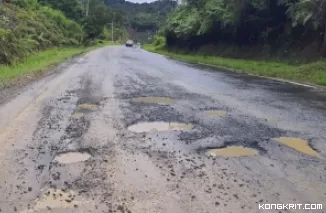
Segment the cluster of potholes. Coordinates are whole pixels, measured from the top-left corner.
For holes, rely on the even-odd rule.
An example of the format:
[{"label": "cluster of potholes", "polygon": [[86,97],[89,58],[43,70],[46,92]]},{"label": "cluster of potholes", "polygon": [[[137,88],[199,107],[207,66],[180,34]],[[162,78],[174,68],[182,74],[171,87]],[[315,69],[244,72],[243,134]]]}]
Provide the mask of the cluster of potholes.
[{"label": "cluster of potholes", "polygon": [[[78,99],[75,109],[69,119],[69,124],[65,129],[65,134],[61,137],[57,147],[53,150],[60,150],[54,156],[49,167],[49,179],[48,183],[50,187],[40,191],[41,196],[36,199],[33,208],[28,207],[28,210],[21,212],[24,213],[28,213],[41,212],[45,210],[51,211],[51,209],[67,209],[76,208],[80,205],[84,205],[88,201],[82,200],[81,191],[78,192],[71,189],[72,184],[62,180],[60,169],[63,165],[68,165],[87,161],[94,156],[95,150],[92,148],[81,148],[78,141],[89,128],[89,121],[85,118],[86,114],[97,110],[100,106],[102,99],[98,97],[85,98]],[[44,169],[43,165],[39,167]],[[31,186],[29,191],[32,191]]]},{"label": "cluster of potholes", "polygon": [[[133,132],[140,133],[153,131],[187,131],[193,129],[193,125],[185,123],[155,121],[157,122],[142,122],[131,125],[128,128],[128,130]],[[258,150],[242,146],[238,146],[230,145],[232,146],[212,148],[206,149],[206,155],[213,157],[233,157],[256,156],[260,154]],[[272,141],[277,142],[295,150],[301,153],[315,157],[323,160],[323,157],[309,145],[308,141],[299,138],[283,137],[278,138],[273,138]],[[154,104],[165,105],[170,105],[176,103],[176,99],[165,97],[139,97],[130,100],[135,103]],[[205,110],[204,112],[207,116],[218,117],[223,117],[228,116],[228,112],[221,110]]]},{"label": "cluster of potholes", "polygon": [[[42,196],[37,201],[33,210],[26,211],[26,213],[30,213],[45,209],[66,208],[64,209],[75,208],[86,202],[79,199],[77,192],[67,189],[57,189],[52,187],[45,191],[44,191]],[[190,131],[195,127],[191,124],[187,123],[169,122],[156,121],[154,122],[141,122],[128,126],[128,130],[137,133],[141,133],[155,131]],[[231,157],[258,156],[260,152],[256,149],[230,144],[226,145],[228,146],[213,148],[215,147],[207,148],[205,150],[206,155],[210,157]],[[57,153],[52,162],[60,164],[69,164],[88,161],[94,154],[90,149],[78,149],[76,150]],[[322,159],[321,155],[310,147],[307,141],[297,138],[278,137],[272,140],[305,154]],[[89,100],[78,101],[76,110],[71,114],[71,118],[77,122],[84,119],[84,113],[98,109],[100,105],[100,103]],[[170,105],[176,103],[175,99],[163,97],[142,97],[138,98],[133,98],[131,102],[150,104]],[[213,110],[204,111],[208,116],[223,117],[228,115],[227,111]],[[72,137],[79,137],[82,136],[71,131]],[[68,133],[68,139],[70,137]]]},{"label": "cluster of potholes", "polygon": [[[92,157],[91,152],[87,149],[81,149],[77,151],[70,151],[58,153],[55,157],[53,161],[53,162],[57,162],[61,164],[67,164],[86,161],[87,160]],[[90,111],[95,110],[99,108],[100,102],[99,98],[94,97],[96,98],[81,98],[77,103],[77,107],[73,114],[72,113],[70,117],[76,121],[75,123],[79,123],[77,122],[80,121],[84,120],[84,113]],[[72,135],[73,138],[80,137],[82,133],[77,135],[71,132],[75,132],[72,130],[68,135]],[[79,128],[79,124],[78,126],[77,124],[79,130],[83,131],[83,128]]]}]

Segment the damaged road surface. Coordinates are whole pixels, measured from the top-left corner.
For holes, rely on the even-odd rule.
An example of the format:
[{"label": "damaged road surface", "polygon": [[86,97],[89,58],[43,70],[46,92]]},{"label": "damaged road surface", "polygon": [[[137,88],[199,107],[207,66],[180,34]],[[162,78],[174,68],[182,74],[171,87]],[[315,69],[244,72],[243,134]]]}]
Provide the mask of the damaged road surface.
[{"label": "damaged road surface", "polygon": [[[6,90],[1,92],[0,121],[0,212],[11,213],[72,213],[107,213],[111,212],[132,213],[203,213],[212,212],[235,213],[262,212],[267,210],[259,209],[259,204],[323,204],[326,209],[326,92],[321,89],[307,87],[261,78],[236,74],[196,65],[189,65],[138,49],[130,49],[118,46],[99,49],[64,64],[58,71],[18,91],[15,96],[6,97]],[[271,210],[267,212],[325,212],[325,210],[302,210],[297,209]]]}]

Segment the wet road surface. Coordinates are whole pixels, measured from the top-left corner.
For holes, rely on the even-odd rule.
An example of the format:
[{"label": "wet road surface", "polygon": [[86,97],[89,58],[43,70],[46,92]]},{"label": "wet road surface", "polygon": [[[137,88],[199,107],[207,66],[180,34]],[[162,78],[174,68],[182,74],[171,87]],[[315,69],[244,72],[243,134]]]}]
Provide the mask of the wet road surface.
[{"label": "wet road surface", "polygon": [[269,203],[299,204],[312,203],[326,204],[326,121],[326,92],[321,89],[310,88],[267,79],[214,70],[203,66],[185,64],[139,49],[120,47],[106,47],[87,54],[62,65],[59,72],[45,77],[23,89],[0,106],[0,169],[0,212],[41,213],[92,212],[151,213],[262,212],[325,212],[325,210],[258,210],[258,204]]}]

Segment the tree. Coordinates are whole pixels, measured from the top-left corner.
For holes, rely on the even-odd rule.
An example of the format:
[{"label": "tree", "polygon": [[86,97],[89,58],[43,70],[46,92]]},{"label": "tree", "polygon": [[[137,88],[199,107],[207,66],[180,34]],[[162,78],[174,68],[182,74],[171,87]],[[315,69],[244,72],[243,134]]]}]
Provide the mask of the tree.
[{"label": "tree", "polygon": [[79,0],[39,0],[40,3],[44,5],[48,5],[51,6],[51,7],[62,11],[67,17],[79,22],[83,19],[83,10],[81,4]]},{"label": "tree", "polygon": [[114,13],[105,5],[101,2],[97,0],[90,0],[89,14],[85,19],[84,24],[84,28],[86,32],[88,40],[89,39],[93,39],[99,36],[102,32],[105,25],[112,22],[114,19]]},{"label": "tree", "polygon": [[275,50],[282,46],[293,46],[316,41],[319,34],[325,36],[321,51],[326,57],[326,0],[186,0],[180,5],[169,15],[164,26],[167,44],[185,44],[197,48],[206,44],[222,44],[242,46],[257,45],[269,47]]},{"label": "tree", "polygon": [[289,7],[288,8],[287,14],[291,17],[293,26],[297,26],[297,25],[301,24],[305,26],[309,25],[311,26],[316,30],[321,28],[324,30],[323,35],[323,42],[321,50],[321,54],[326,57],[326,0],[300,0],[296,2],[294,2],[290,0],[281,0],[280,3],[285,4]]},{"label": "tree", "polygon": [[167,16],[177,5],[177,0],[162,0],[156,1],[149,3],[133,3],[128,1],[122,0],[104,0],[104,3],[110,7],[122,11],[128,22],[134,29],[141,32],[148,31],[156,32],[163,24]]}]

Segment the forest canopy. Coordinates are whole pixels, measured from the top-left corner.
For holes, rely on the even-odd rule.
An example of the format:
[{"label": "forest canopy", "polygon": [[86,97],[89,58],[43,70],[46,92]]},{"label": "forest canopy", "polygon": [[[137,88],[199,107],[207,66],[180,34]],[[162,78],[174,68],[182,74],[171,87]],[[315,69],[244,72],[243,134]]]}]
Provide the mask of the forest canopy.
[{"label": "forest canopy", "polygon": [[179,46],[194,49],[207,44],[224,44],[242,46],[264,45],[273,48],[297,46],[302,47],[313,44],[317,44],[318,51],[325,56],[326,54],[326,0],[184,0],[182,4],[177,7],[177,9],[170,14],[164,26],[164,35],[169,46]]},{"label": "forest canopy", "polygon": [[127,18],[128,22],[133,29],[139,32],[146,31],[150,31],[155,32],[161,27],[165,20],[168,14],[174,10],[177,5],[177,0],[160,0],[149,3],[144,3],[140,4],[127,1],[123,0],[104,0],[104,3],[110,7],[122,11],[126,18]]},{"label": "forest canopy", "polygon": [[115,39],[121,39],[126,40],[127,34],[125,27],[127,21],[120,12],[108,7],[100,0],[89,0],[89,7],[87,7],[87,1],[83,0],[0,0],[0,64],[10,64],[22,59],[30,54],[40,51],[55,47],[70,46],[68,47],[95,43],[99,40],[112,40],[110,23],[115,22],[114,35]]}]

